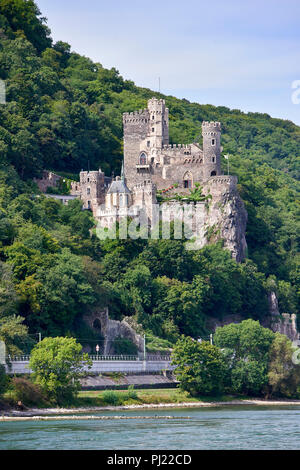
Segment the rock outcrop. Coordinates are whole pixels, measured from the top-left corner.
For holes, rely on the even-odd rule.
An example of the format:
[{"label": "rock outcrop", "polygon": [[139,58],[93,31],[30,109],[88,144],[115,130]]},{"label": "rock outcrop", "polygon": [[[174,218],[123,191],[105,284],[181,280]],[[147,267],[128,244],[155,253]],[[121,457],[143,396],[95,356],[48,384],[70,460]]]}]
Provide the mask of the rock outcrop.
[{"label": "rock outcrop", "polygon": [[224,241],[224,248],[226,248],[232,253],[232,257],[238,262],[242,262],[246,255],[247,245],[245,236],[247,221],[247,212],[237,189],[237,178],[234,176],[228,176],[222,175],[211,178],[203,187],[203,194],[212,198],[205,202],[200,202],[196,204],[197,218],[196,228],[197,236],[197,240],[193,248],[192,242],[188,247],[190,249],[198,249],[210,243],[214,243],[221,239]]},{"label": "rock outcrop", "polygon": [[209,208],[205,223],[207,228],[207,232],[209,235],[211,229],[210,243],[219,239],[224,240],[224,247],[231,251],[233,257],[237,262],[241,262],[245,258],[247,246],[245,235],[247,220],[247,214],[244,205],[236,189],[235,191],[227,191],[218,195],[213,196],[211,204]]},{"label": "rock outcrop", "polygon": [[114,340],[119,337],[127,339],[137,346],[138,352],[142,354],[144,346],[144,341],[142,337],[123,319],[122,321],[113,320],[109,318],[109,312],[107,307],[102,311],[97,310],[92,313],[88,315],[84,316],[84,321],[94,330],[101,334],[104,339],[104,344],[101,352],[104,355],[110,355],[115,353],[114,348]]},{"label": "rock outcrop", "polygon": [[291,341],[298,342],[300,338],[300,335],[297,329],[296,319],[296,315],[292,314],[284,313],[280,314],[276,293],[273,291],[268,294],[269,311],[269,315],[266,316],[262,325],[269,328],[274,332],[278,332],[287,336]]}]

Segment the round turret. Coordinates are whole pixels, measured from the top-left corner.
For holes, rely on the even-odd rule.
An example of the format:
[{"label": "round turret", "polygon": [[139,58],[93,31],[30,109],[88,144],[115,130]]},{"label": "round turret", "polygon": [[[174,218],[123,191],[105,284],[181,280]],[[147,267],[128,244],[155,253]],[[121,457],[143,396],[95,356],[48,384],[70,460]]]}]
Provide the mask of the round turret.
[{"label": "round turret", "polygon": [[209,179],[212,176],[221,175],[220,151],[221,123],[219,122],[210,122],[204,121],[202,124],[203,148],[203,176],[205,180]]}]

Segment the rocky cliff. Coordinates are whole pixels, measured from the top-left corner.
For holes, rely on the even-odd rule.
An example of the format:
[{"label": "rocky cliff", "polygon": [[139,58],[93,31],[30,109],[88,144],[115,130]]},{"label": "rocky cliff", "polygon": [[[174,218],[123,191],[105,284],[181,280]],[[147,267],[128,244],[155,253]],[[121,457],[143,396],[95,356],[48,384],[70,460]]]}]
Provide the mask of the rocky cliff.
[{"label": "rocky cliff", "polygon": [[[246,256],[247,245],[245,236],[247,221],[247,212],[237,190],[237,178],[233,176],[226,176],[217,176],[212,178],[204,185],[203,192],[206,196],[210,195],[211,199],[206,202],[196,203],[198,215],[197,232],[197,241],[194,248],[201,248],[209,243],[213,243],[221,239],[224,241],[224,248],[226,248],[232,253],[232,257],[238,262],[241,262]],[[190,244],[190,249],[193,249],[192,244]]]},{"label": "rocky cliff", "polygon": [[281,314],[278,307],[278,302],[276,294],[273,290],[268,296],[269,310],[268,315],[264,318],[263,326],[270,328],[273,332],[278,332],[287,336],[291,341],[298,342],[300,337],[299,333],[297,329],[296,320],[296,315],[294,314],[283,313]]}]

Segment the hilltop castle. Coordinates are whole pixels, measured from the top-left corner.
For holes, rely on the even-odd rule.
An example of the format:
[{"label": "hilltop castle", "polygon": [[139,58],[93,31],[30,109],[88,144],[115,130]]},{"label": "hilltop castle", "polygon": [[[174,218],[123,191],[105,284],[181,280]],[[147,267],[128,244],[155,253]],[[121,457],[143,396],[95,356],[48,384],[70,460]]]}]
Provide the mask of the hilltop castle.
[{"label": "hilltop castle", "polygon": [[123,113],[124,141],[124,166],[121,177],[112,180],[104,175],[100,168],[98,171],[81,171],[80,176],[80,183],[73,183],[71,194],[81,197],[85,209],[92,209],[95,218],[104,226],[109,227],[117,220],[128,215],[135,216],[143,209],[146,213],[148,218],[151,222],[151,206],[156,203],[156,191],[176,186],[176,193],[187,193],[194,187],[196,182],[200,182],[207,194],[218,195],[236,187],[236,177],[221,175],[221,168],[220,157],[222,148],[220,144],[221,134],[221,124],[217,122],[202,122],[203,149],[195,142],[187,145],[179,144],[169,145],[169,112],[164,100],[153,98],[148,101],[148,105],[146,109],[130,113]]}]

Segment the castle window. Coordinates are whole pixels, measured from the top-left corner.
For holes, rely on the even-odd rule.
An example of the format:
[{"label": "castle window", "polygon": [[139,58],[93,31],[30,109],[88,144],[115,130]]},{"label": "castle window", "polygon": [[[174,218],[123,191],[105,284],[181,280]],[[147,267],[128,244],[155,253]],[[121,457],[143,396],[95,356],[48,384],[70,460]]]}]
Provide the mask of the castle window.
[{"label": "castle window", "polygon": [[212,157],[212,163],[215,163],[215,157]]},{"label": "castle window", "polygon": [[184,188],[192,188],[192,174],[189,172],[187,172],[184,174],[183,181]]},{"label": "castle window", "polygon": [[140,156],[140,164],[142,165],[146,165],[147,161],[147,157],[145,153],[142,153]]},{"label": "castle window", "polygon": [[215,145],[215,139],[212,139],[212,143],[210,144]]},{"label": "castle window", "polygon": [[154,130],[156,129],[152,128],[152,132],[156,131]]},{"label": "castle window", "polygon": [[150,145],[150,141],[147,141],[147,146],[149,149]]},{"label": "castle window", "polygon": [[90,209],[91,209],[91,201],[88,201],[87,204],[87,208]]},{"label": "castle window", "polygon": [[156,119],[155,118],[154,114],[152,117],[152,120]]},{"label": "castle window", "polygon": [[90,195],[90,188],[87,188],[87,195]]},{"label": "castle window", "polygon": [[87,178],[87,182],[89,183],[90,182],[90,178]]},{"label": "castle window", "polygon": [[212,171],[211,174],[211,176],[216,176],[216,171]]}]

